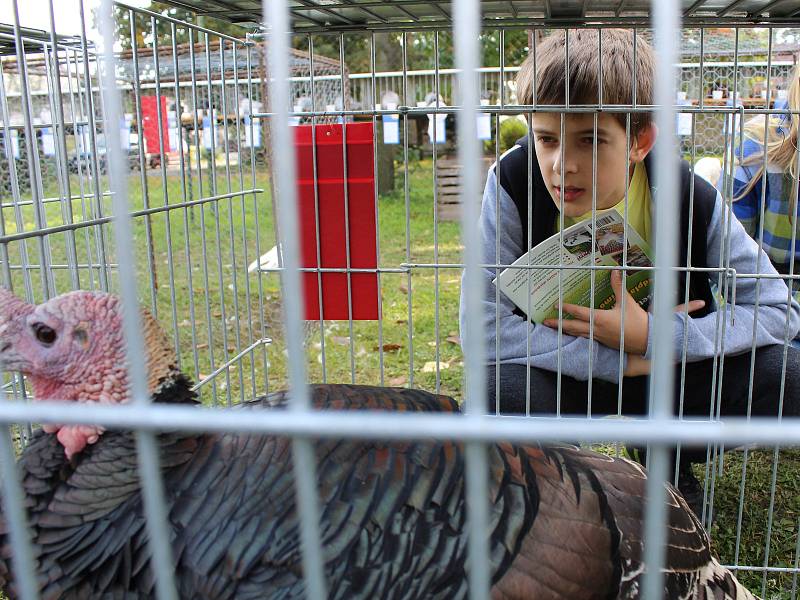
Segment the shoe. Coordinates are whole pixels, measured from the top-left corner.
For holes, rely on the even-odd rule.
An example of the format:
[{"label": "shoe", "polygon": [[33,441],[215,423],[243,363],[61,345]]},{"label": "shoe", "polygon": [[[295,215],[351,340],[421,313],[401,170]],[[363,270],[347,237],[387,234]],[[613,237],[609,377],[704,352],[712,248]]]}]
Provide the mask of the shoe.
[{"label": "shoe", "polygon": [[704,499],[703,487],[693,472],[690,463],[680,464],[678,475],[678,481],[677,488],[699,520],[702,518]]}]

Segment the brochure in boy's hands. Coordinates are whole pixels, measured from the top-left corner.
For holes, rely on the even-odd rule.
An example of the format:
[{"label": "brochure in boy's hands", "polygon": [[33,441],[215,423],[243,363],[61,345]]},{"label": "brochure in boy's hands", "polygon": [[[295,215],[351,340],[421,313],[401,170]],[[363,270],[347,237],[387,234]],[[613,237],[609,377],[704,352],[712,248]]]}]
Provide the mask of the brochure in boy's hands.
[{"label": "brochure in boy's hands", "polygon": [[[592,230],[594,225],[594,265],[622,266],[624,245],[625,222],[623,216],[614,208],[603,211],[597,211],[594,221],[590,219],[575,224],[563,230],[563,246],[558,232],[524,254],[495,278],[493,283],[536,323],[551,318],[558,318],[559,272],[559,256],[565,266],[592,265]],[[562,282],[563,302],[585,306],[590,306],[591,286],[591,269],[563,269]],[[627,266],[652,267],[652,252],[648,245],[630,225],[627,232]],[[629,291],[640,306],[647,307],[652,291],[652,270],[627,272],[626,282]],[[611,287],[609,270],[595,270],[595,290],[593,306],[605,310],[614,306],[615,296]],[[548,266],[553,268],[528,269],[527,264]]]}]

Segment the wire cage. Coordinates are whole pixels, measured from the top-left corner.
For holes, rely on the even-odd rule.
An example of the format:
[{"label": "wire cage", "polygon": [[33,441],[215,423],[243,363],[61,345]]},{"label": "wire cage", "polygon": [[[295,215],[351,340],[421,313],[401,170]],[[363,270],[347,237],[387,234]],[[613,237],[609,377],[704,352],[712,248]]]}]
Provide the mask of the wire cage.
[{"label": "wire cage", "polygon": [[[719,162],[713,185],[732,172],[748,120],[789,114],[785,96],[800,55],[799,4],[793,0],[592,1],[270,1],[244,0],[184,0],[166,3],[242,26],[238,36],[121,3],[104,2],[107,30],[128,41],[124,49],[97,46],[86,36],[62,37],[53,18],[52,33],[26,29],[15,23],[0,26],[0,253],[4,285],[34,303],[73,289],[111,290],[150,309],[169,333],[180,366],[208,406],[230,406],[291,385],[294,410],[260,420],[217,411],[182,420],[179,428],[247,429],[295,435],[305,562],[309,597],[323,597],[310,440],[316,437],[457,439],[469,444],[470,532],[482,528],[481,447],[494,440],[536,441],[577,440],[618,455],[624,443],[653,443],[650,461],[655,480],[667,478],[667,447],[674,443],[707,442],[703,517],[720,556],[749,588],[765,597],[796,597],[800,541],[795,472],[800,455],[787,445],[799,443],[797,423],[710,417],[704,422],[670,418],[672,370],[668,356],[654,362],[651,420],[488,418],[485,413],[484,350],[477,335],[463,349],[458,316],[462,284],[467,312],[479,323],[479,283],[472,279],[481,265],[477,220],[486,170],[527,131],[524,118],[547,108],[519,104],[514,83],[522,61],[553,30],[620,27],[642,35],[673,63],[661,66],[657,106],[558,106],[560,113],[656,111],[660,128],[692,165],[704,157]],[[405,421],[308,413],[305,381],[420,387],[457,398],[468,415],[457,423],[437,415]],[[7,403],[0,404],[1,422],[15,424],[68,418],[64,409],[27,404],[27,383],[20,374],[4,373]],[[76,414],[112,426],[157,431],[174,424],[174,415],[137,397],[135,411],[93,408]],[[736,278],[768,278],[760,273],[735,273],[725,261],[708,270],[721,303],[733,304]],[[675,296],[666,275],[656,279],[656,340],[662,347],[672,340],[668,307],[657,298]],[[648,504],[648,558],[660,565],[663,515],[657,502]],[[677,262],[663,238],[657,238],[655,273],[670,273]],[[144,477],[148,519],[158,523],[159,483]],[[487,598],[489,576],[477,563],[470,575],[471,597]],[[165,598],[172,575],[162,560],[154,569]],[[657,212],[665,231],[675,234],[677,216]],[[153,552],[168,547],[165,534],[153,529]],[[321,198],[336,198],[338,214],[324,214]],[[23,424],[14,440],[24,445],[32,429]],[[481,535],[472,534],[470,552],[483,552]],[[12,480],[13,457],[4,458],[4,479]],[[720,352],[715,377],[724,378],[725,356]],[[328,227],[339,233],[335,242],[321,242]],[[797,289],[794,269],[781,277]],[[723,198],[730,203],[733,191],[722,185]],[[724,318],[715,345],[724,344]]]}]

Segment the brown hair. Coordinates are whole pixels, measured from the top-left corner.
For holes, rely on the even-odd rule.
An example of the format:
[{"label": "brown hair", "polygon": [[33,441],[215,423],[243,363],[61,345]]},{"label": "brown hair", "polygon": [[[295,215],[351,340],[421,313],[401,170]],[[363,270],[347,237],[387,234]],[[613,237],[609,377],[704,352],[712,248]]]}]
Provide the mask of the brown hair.
[{"label": "brown hair", "polygon": [[[655,60],[652,48],[640,35],[636,35],[634,64],[634,32],[626,29],[603,29],[600,35],[597,29],[569,29],[569,64],[566,66],[565,35],[564,29],[554,32],[538,44],[535,55],[531,52],[522,64],[516,80],[518,103],[532,106],[535,92],[536,104],[551,105],[565,105],[565,82],[569,73],[569,101],[570,105],[597,104],[601,101],[598,93],[602,70],[602,102],[611,105],[633,105],[635,99],[637,105],[652,105]],[[636,135],[652,122],[652,114],[648,112],[630,113],[631,134]],[[611,113],[625,127],[626,113]],[[602,59],[599,51],[600,41],[602,35]]]},{"label": "brown hair", "polygon": [[[793,182],[789,197],[789,209],[788,214],[790,223],[794,223],[798,192],[798,131],[800,123],[797,114],[780,115],[786,121],[780,124],[768,116],[757,116],[746,124],[745,129],[749,136],[760,144],[764,143],[766,129],[767,140],[766,151],[753,154],[742,161],[741,165],[760,165],[757,171],[740,194],[733,200],[738,200],[749,193],[762,176],[765,169],[764,158],[766,153],[766,163],[776,166],[784,172],[789,174]],[[800,111],[800,65],[793,72],[788,92],[788,109],[792,111]]]}]

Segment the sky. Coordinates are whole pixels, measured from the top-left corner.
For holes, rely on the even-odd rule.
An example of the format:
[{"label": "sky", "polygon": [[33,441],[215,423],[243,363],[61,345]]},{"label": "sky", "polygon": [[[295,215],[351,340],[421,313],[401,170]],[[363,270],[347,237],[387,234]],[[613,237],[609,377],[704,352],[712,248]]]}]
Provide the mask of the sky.
[{"label": "sky", "polygon": [[[50,31],[50,0],[0,0],[0,23],[7,24],[13,24],[14,20],[13,5],[17,1],[21,26]],[[56,33],[66,35],[79,35],[81,26],[80,5],[80,0],[52,0],[55,15]],[[92,10],[99,5],[101,0],[84,0],[84,9],[87,21],[87,37],[96,41],[100,35],[93,28]],[[126,4],[136,7],[146,7],[150,5],[150,0],[126,0]]]}]

